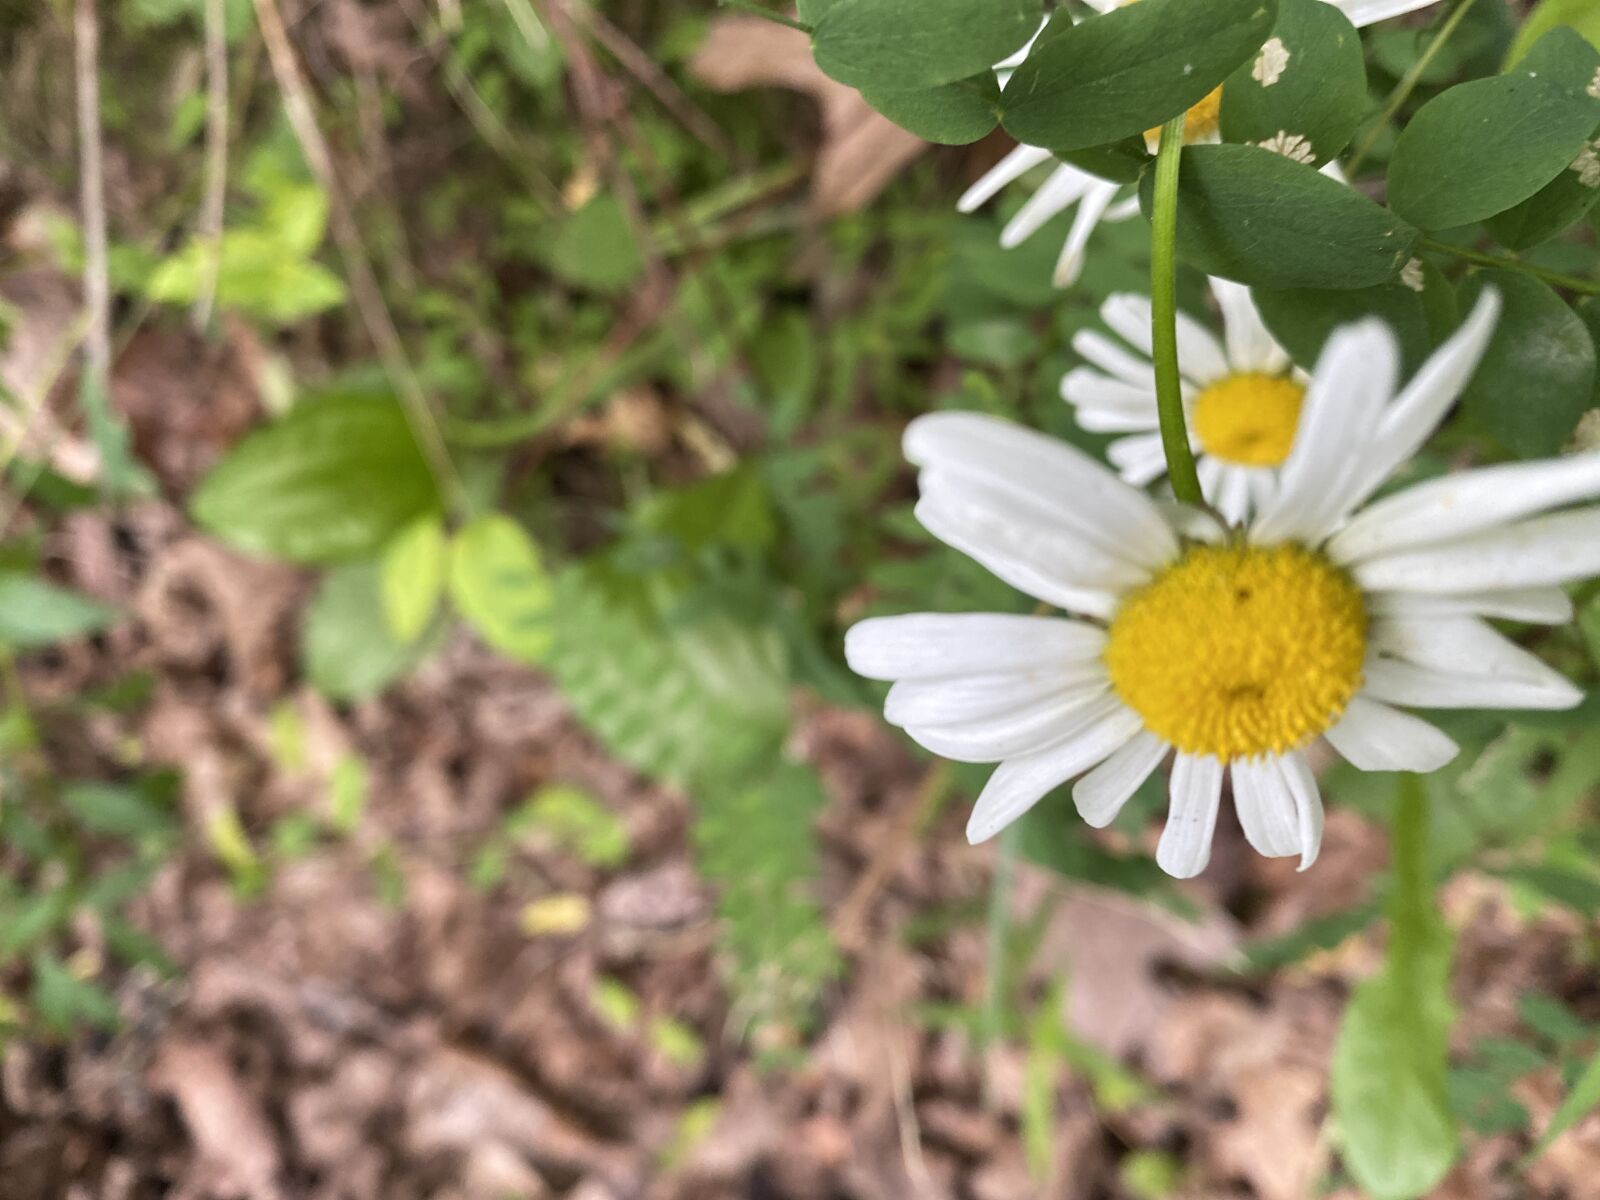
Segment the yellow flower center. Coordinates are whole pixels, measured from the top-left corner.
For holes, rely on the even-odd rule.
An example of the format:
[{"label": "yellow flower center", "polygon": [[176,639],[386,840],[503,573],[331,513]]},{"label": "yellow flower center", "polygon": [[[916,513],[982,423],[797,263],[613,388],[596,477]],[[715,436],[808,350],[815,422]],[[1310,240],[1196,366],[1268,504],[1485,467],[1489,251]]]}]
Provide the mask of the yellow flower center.
[{"label": "yellow flower center", "polygon": [[1194,402],[1192,420],[1196,435],[1207,454],[1234,464],[1253,467],[1279,467],[1290,455],[1305,394],[1305,387],[1291,378],[1261,373],[1242,373],[1228,376],[1205,389]]},{"label": "yellow flower center", "polygon": [[[1218,86],[1186,111],[1185,118],[1185,145],[1207,140],[1215,136],[1219,129],[1222,98],[1222,88]],[[1147,146],[1152,153],[1158,151],[1162,130],[1159,126],[1147,130],[1144,134]]]},{"label": "yellow flower center", "polygon": [[1224,546],[1197,545],[1125,599],[1110,625],[1105,661],[1116,694],[1140,715],[1147,728],[1182,751],[1229,760],[1288,751],[1335,725],[1361,684],[1369,621],[1359,589],[1339,568],[1317,553],[1296,545],[1265,547],[1231,544]]}]

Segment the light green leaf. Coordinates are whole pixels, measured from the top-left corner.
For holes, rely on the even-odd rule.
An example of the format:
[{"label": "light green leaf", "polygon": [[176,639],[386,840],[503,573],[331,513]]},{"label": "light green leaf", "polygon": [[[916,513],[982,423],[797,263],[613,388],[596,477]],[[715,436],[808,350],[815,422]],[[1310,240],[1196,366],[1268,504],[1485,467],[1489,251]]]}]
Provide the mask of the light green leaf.
[{"label": "light green leaf", "polygon": [[1365,65],[1359,36],[1347,17],[1325,0],[1280,0],[1278,19],[1267,42],[1257,54],[1236,69],[1224,85],[1220,131],[1227,142],[1277,143],[1284,150],[1293,149],[1300,160],[1322,165],[1346,146],[1368,109]]},{"label": "light green leaf", "polygon": [[618,817],[586,793],[571,785],[551,785],[541,789],[529,802],[524,819],[520,816],[515,822],[519,829],[524,825],[544,832],[563,848],[571,851],[587,864],[602,868],[616,867],[626,860],[629,850],[629,840],[626,827]]},{"label": "light green leaf", "polygon": [[1550,30],[1563,25],[1573,27],[1593,45],[1600,49],[1600,7],[1591,0],[1543,0],[1527,14],[1509,50],[1507,60],[1508,66],[1514,65]]},{"label": "light green leaf", "polygon": [[40,648],[96,632],[110,625],[117,617],[116,610],[79,594],[57,586],[35,576],[18,572],[0,572],[0,643],[16,649]]},{"label": "light green leaf", "polygon": [[1520,204],[1568,169],[1600,121],[1600,99],[1588,93],[1600,64],[1600,53],[1571,29],[1559,28],[1544,36],[1515,69],[1495,78],[1475,80],[1449,89],[1422,106],[1400,134],[1390,160],[1387,197],[1394,211],[1425,230],[1443,230],[1480,221]]},{"label": "light green leaf", "polygon": [[33,977],[32,1005],[39,1018],[52,1030],[61,1035],[71,1034],[81,1023],[108,1030],[117,1027],[119,1016],[115,1003],[105,991],[94,983],[78,978],[51,954],[39,953],[31,959]]},{"label": "light green leaf", "polygon": [[[1178,250],[1181,258],[1205,272],[1268,288],[1350,289],[1371,287],[1394,279],[1413,255],[1421,233],[1348,186],[1319,173],[1316,169],[1255,146],[1209,145],[1186,148],[1182,156],[1178,216]],[[1147,171],[1141,187],[1141,203],[1149,210],[1154,172]]]},{"label": "light green leaf", "polygon": [[361,700],[375,695],[417,663],[424,647],[419,643],[406,644],[395,639],[382,615],[379,570],[376,564],[365,562],[337,566],[325,577],[312,604],[306,609],[303,637],[305,668],[312,685],[335,700]]},{"label": "light green leaf", "polygon": [[199,524],[247,553],[306,563],[329,562],[371,554],[403,526],[440,505],[436,486],[399,406],[386,399],[335,396],[301,404],[276,423],[249,436],[205,479],[190,500],[191,513]]},{"label": "light green leaf", "polygon": [[175,825],[172,813],[162,809],[138,786],[92,781],[65,783],[61,791],[61,802],[84,827],[96,832],[119,837],[134,837],[165,834],[173,831]]},{"label": "light green leaf", "polygon": [[402,643],[414,641],[425,630],[437,609],[445,586],[449,553],[443,526],[437,514],[427,514],[400,531],[385,548],[381,562],[381,596],[385,618],[391,633]]},{"label": "light green leaf", "polygon": [[995,128],[999,120],[999,86],[992,71],[985,70],[974,77],[927,89],[907,90],[889,90],[867,85],[861,89],[862,98],[880,113],[920,137],[939,144],[960,145],[977,141]]},{"label": "light green leaf", "polygon": [[1462,408],[1485,426],[1498,439],[1524,458],[1552,455],[1565,444],[1583,413],[1591,406],[1596,372],[1596,346],[1585,324],[1550,287],[1522,273],[1496,270],[1482,272],[1468,281],[1462,292],[1462,304],[1469,307],[1485,285],[1500,291],[1505,307],[1479,368],[1462,395]]},{"label": "light green leaf", "polygon": [[1059,13],[1005,86],[1001,100],[1002,124],[1019,141],[1059,151],[1086,149],[1147,132],[1203,100],[1256,51],[1270,33],[1277,16],[1278,0],[1208,0],[1203,5],[1184,0],[1144,0],[1074,24]]},{"label": "light green leaf", "polygon": [[1041,7],[1040,0],[834,0],[815,22],[813,48],[818,66],[833,79],[860,88],[907,90],[934,88],[979,74],[1021,47],[1039,26]]},{"label": "light green leaf", "polygon": [[552,644],[552,587],[537,546],[516,521],[497,513],[475,519],[458,534],[451,555],[449,584],[452,598],[464,618],[490,647],[521,662],[541,663]]},{"label": "light green leaf", "polygon": [[1346,1166],[1362,1188],[1377,1198],[1407,1200],[1427,1194],[1447,1172],[1458,1151],[1457,1135],[1448,1099],[1447,1076],[1448,1037],[1452,1014],[1447,991],[1452,938],[1434,906],[1429,860],[1427,800],[1418,776],[1402,776],[1393,832],[1395,880],[1389,907],[1390,929],[1386,960],[1380,972],[1359,986],[1343,1018],[1332,1062],[1331,1097]]},{"label": "light green leaf", "polygon": [[563,280],[578,287],[606,293],[620,292],[632,284],[642,272],[644,263],[632,229],[618,200],[609,193],[600,193],[567,218],[557,234],[549,256],[549,267]]}]

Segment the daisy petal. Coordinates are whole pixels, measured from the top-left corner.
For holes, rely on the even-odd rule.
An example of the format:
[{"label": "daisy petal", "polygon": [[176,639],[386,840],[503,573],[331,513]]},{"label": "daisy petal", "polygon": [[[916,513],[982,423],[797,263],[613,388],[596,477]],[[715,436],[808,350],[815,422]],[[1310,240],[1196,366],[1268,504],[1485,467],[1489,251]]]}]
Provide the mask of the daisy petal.
[{"label": "daisy petal", "polygon": [[1565,624],[1574,618],[1573,602],[1560,587],[1547,586],[1461,593],[1449,595],[1431,595],[1400,591],[1371,593],[1368,597],[1369,610],[1376,616],[1421,617],[1477,616],[1548,625]]},{"label": "daisy petal", "polygon": [[1062,398],[1075,407],[1078,425],[1087,430],[1112,432],[1155,429],[1160,427],[1155,392],[1101,374],[1089,367],[1078,367],[1067,373],[1061,383]]},{"label": "daisy petal", "polygon": [[1103,761],[1140,732],[1141,720],[1132,710],[1119,705],[1115,712],[1052,747],[1002,763],[991,776],[976,803],[966,830],[969,841],[975,844],[986,841],[1023,814],[1049,791]]},{"label": "daisy petal", "polygon": [[1417,11],[1433,4],[1438,0],[1327,0],[1343,12],[1358,29],[1383,20]]},{"label": "daisy petal", "polygon": [[1200,873],[1208,862],[1220,801],[1223,767],[1217,758],[1180,752],[1175,759],[1170,786],[1170,804],[1167,822],[1158,844],[1157,861],[1163,870],[1177,878],[1190,878]]},{"label": "daisy petal", "polygon": [[1224,519],[1235,525],[1242,524],[1249,514],[1251,499],[1251,483],[1248,469],[1229,466],[1222,471],[1215,492],[1215,504]]},{"label": "daisy petal", "polygon": [[1410,488],[1373,504],[1358,515],[1329,542],[1328,552],[1337,562],[1352,563],[1402,549],[1454,539],[1600,495],[1600,452],[1553,460],[1497,466],[1455,474]]},{"label": "daisy petal", "polygon": [[1170,748],[1153,733],[1143,731],[1074,784],[1072,795],[1076,808],[1083,820],[1093,828],[1103,828],[1112,822],[1129,799],[1158,767]]},{"label": "daisy petal", "polygon": [[884,702],[884,718],[890,724],[902,727],[913,725],[938,725],[985,719],[1029,705],[1061,699],[1068,690],[1103,681],[1106,677],[1104,665],[1097,657],[1080,662],[1036,664],[1032,669],[933,679],[903,679],[891,686]]},{"label": "daisy petal", "polygon": [[1290,363],[1290,357],[1268,330],[1247,286],[1230,280],[1212,277],[1209,284],[1222,310],[1227,356],[1231,370],[1237,373],[1254,372],[1277,374],[1287,369]]},{"label": "daisy petal", "polygon": [[1155,395],[1155,378],[1153,364],[1147,359],[1141,359],[1097,330],[1081,330],[1071,339],[1074,350],[1090,363],[1117,379],[1140,389],[1151,396]]},{"label": "daisy petal", "polygon": [[854,672],[867,678],[888,681],[904,679],[942,679],[1007,672],[1034,672],[1055,663],[1070,664],[1098,660],[1105,644],[1105,632],[1096,626],[1056,617],[1004,614],[962,613],[958,614],[911,614],[872,618],[857,623],[846,633],[844,646],[847,663]]},{"label": "daisy petal", "polygon": [[1350,499],[1352,507],[1369,497],[1400,464],[1410,459],[1433,432],[1473,376],[1493,334],[1502,307],[1498,291],[1486,289],[1460,328],[1426,361],[1383,414],[1376,437],[1364,448],[1357,484]]},{"label": "daisy petal", "polygon": [[906,728],[907,735],[931,752],[956,762],[981,763],[998,762],[1050,747],[1121,708],[1121,702],[1108,694],[1109,684],[1070,690],[1065,695],[980,719],[971,719],[944,725],[913,725]]},{"label": "daisy petal", "polygon": [[1324,810],[1315,777],[1302,752],[1295,750],[1278,758],[1276,765],[1295,799],[1301,848],[1301,861],[1297,870],[1304,872],[1313,864],[1319,855],[1324,826]]},{"label": "daisy petal", "polygon": [[1086,248],[1093,233],[1104,217],[1119,189],[1118,185],[1107,181],[1085,191],[1076,211],[1073,222],[1053,271],[1052,282],[1056,287],[1065,288],[1076,282],[1081,272]]},{"label": "daisy petal", "polygon": [[1001,246],[1008,249],[1019,246],[1057,215],[1063,212],[1090,191],[1094,185],[1102,182],[1095,177],[1067,164],[1059,164],[1055,170],[1003,228],[1000,239]]},{"label": "daisy petal", "polygon": [[1148,498],[1081,451],[1065,443],[997,418],[974,413],[935,413],[914,419],[904,433],[905,456],[920,467],[941,467],[956,475],[973,477],[1036,496],[1062,522],[1132,562],[1153,568],[1167,563],[1178,551],[1177,541]]},{"label": "daisy petal", "polygon": [[1166,473],[1167,468],[1160,433],[1153,433],[1123,438],[1107,446],[1107,456],[1125,480],[1135,486],[1145,486]]},{"label": "daisy petal", "polygon": [[1298,811],[1294,795],[1273,757],[1235,760],[1231,765],[1234,802],[1238,817],[1248,842],[1259,853],[1267,857],[1282,857],[1302,853]]},{"label": "daisy petal", "polygon": [[[1229,375],[1228,361],[1220,345],[1210,331],[1187,314],[1180,312],[1177,316],[1177,342],[1184,379],[1202,385]],[[1101,317],[1109,327],[1131,345],[1148,355],[1152,353],[1153,314],[1150,298],[1129,293],[1118,293],[1108,298],[1101,308]]]},{"label": "daisy petal", "polygon": [[1542,683],[1513,678],[1458,674],[1388,658],[1373,658],[1365,666],[1364,695],[1389,703],[1424,708],[1466,708],[1560,710],[1573,707],[1582,700],[1582,693],[1570,683]]},{"label": "daisy petal", "polygon": [[1051,159],[1049,150],[1020,144],[964,192],[957,202],[957,210],[964,213],[972,212],[999,193],[1004,187],[1020,178],[1035,167]]},{"label": "daisy petal", "polygon": [[1375,623],[1368,644],[1376,651],[1429,668],[1459,675],[1512,680],[1549,687],[1559,694],[1572,687],[1563,676],[1476,617],[1388,618]]},{"label": "daisy petal", "polygon": [[1351,510],[1354,480],[1371,442],[1381,405],[1392,395],[1399,367],[1399,351],[1393,335],[1383,323],[1371,319],[1334,331],[1322,351],[1304,402],[1299,432],[1280,476],[1278,490],[1249,531],[1252,542],[1270,544],[1292,539],[1316,544]]},{"label": "daisy petal", "polygon": [[1446,543],[1378,556],[1359,564],[1353,572],[1360,586],[1369,591],[1394,590],[1433,594],[1473,592],[1558,584],[1600,573],[1600,508],[1589,508],[1531,519]]},{"label": "daisy petal", "polygon": [[1429,772],[1438,769],[1453,759],[1460,749],[1456,743],[1430,723],[1362,694],[1351,700],[1341,720],[1326,733],[1326,738],[1341,755],[1360,770]]}]

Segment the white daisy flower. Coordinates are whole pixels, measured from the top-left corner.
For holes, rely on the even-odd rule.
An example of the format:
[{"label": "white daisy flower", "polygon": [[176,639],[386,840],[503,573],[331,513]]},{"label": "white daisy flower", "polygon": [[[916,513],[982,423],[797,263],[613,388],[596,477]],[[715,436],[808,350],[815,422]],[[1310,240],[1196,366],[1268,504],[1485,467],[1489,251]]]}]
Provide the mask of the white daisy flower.
[{"label": "white daisy flower", "polygon": [[[1078,208],[1052,277],[1057,287],[1068,287],[1080,277],[1086,245],[1101,221],[1123,221],[1139,213],[1137,197],[1116,201],[1122,186],[1060,161],[1039,189],[1002,230],[1000,244],[1008,249],[1018,246],[1057,216],[1076,204]],[[969,187],[957,201],[958,212],[972,213],[1008,186],[1053,157],[1049,150],[1021,144]],[[1326,0],[1342,10],[1358,28],[1428,6],[1438,0]],[[1185,145],[1220,142],[1221,86],[1188,110],[1185,121]],[[1002,86],[1027,56],[1039,32],[1025,46],[994,67]],[[1107,12],[1134,0],[1086,0],[1097,11]],[[1146,131],[1146,143],[1153,153],[1159,146],[1159,128]],[[1276,68],[1281,73],[1288,58]]]},{"label": "white daisy flower", "polygon": [[[1277,470],[1290,455],[1309,379],[1268,331],[1246,285],[1212,277],[1210,285],[1222,311],[1225,335],[1221,343],[1200,323],[1180,312],[1178,319],[1179,358],[1190,441],[1205,497],[1228,522],[1239,523],[1271,495]],[[1127,346],[1096,330],[1081,330],[1072,345],[1091,364],[1071,370],[1061,381],[1061,395],[1075,407],[1078,424],[1088,431],[1130,434],[1110,444],[1107,454],[1127,481],[1141,488],[1166,474],[1151,348],[1151,301],[1142,295],[1122,294],[1110,296],[1101,308],[1102,320]]]},{"label": "white daisy flower", "polygon": [[1459,749],[1441,730],[1396,706],[1562,709],[1581,699],[1572,683],[1490,627],[1487,617],[1557,625],[1573,615],[1562,584],[1600,572],[1600,506],[1553,511],[1600,495],[1600,454],[1490,467],[1442,477],[1367,503],[1384,481],[1424,443],[1474,373],[1498,316],[1499,297],[1487,292],[1463,326],[1397,394],[1399,351],[1387,326],[1369,320],[1331,337],[1306,395],[1302,431],[1272,496],[1245,530],[1229,533],[1201,510],[1154,501],[1071,446],[993,417],[948,412],[920,417],[905,431],[906,456],[921,468],[918,518],[932,532],[1026,593],[1075,615],[919,614],[866,620],[847,632],[846,659],[860,675],[891,682],[884,715],[933,753],[963,761],[1000,763],[976,803],[966,832],[974,843],[990,838],[1057,786],[1077,778],[1072,797],[1086,822],[1103,827],[1174,749],[1169,815],[1156,858],[1171,875],[1192,877],[1206,866],[1226,775],[1247,840],[1266,856],[1300,855],[1302,870],[1317,857],[1324,816],[1304,748],[1319,737],[1363,771],[1434,771]]}]

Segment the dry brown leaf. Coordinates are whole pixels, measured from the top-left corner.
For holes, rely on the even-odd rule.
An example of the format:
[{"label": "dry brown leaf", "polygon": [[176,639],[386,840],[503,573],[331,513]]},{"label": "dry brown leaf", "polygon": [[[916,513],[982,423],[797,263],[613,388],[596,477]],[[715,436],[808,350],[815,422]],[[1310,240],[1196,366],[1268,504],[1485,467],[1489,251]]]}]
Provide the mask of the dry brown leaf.
[{"label": "dry brown leaf", "polygon": [[203,1160],[216,1171],[221,1188],[255,1200],[277,1200],[282,1195],[276,1182],[282,1165],[271,1127],[250,1092],[242,1085],[219,1045],[183,1037],[172,1037],[162,1044],[149,1074],[152,1088],[172,1096]]},{"label": "dry brown leaf", "polygon": [[707,38],[690,62],[690,70],[705,86],[728,93],[760,86],[775,86],[810,94],[822,108],[824,135],[811,180],[810,209],[821,218],[855,212],[874,199],[901,170],[924,151],[928,144],[872,110],[856,91],[827,77],[816,67],[806,34],[756,17],[728,15],[712,21]]}]

